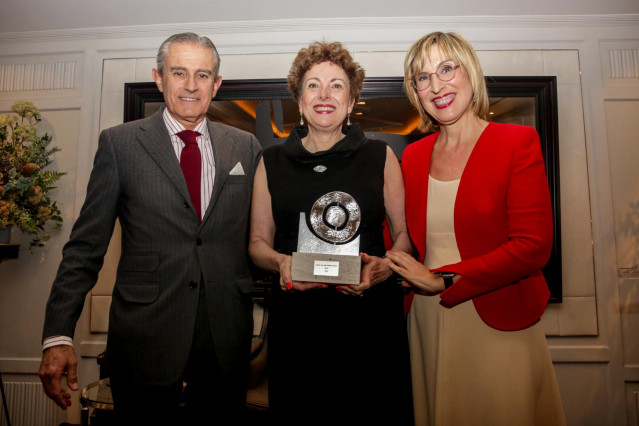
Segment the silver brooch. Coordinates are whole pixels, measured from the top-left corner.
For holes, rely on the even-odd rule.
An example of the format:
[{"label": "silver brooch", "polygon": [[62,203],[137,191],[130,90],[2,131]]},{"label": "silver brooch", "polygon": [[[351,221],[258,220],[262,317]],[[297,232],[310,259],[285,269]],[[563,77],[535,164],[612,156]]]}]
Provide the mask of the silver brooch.
[{"label": "silver brooch", "polygon": [[316,172],[321,173],[327,170],[327,167],[323,165],[319,165],[317,166],[316,166],[312,169]]}]

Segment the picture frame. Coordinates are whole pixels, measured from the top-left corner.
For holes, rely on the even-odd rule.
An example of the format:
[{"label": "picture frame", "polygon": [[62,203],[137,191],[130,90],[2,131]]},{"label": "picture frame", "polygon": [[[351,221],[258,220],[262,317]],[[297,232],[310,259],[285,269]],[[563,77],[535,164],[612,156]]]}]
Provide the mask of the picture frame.
[{"label": "picture frame", "polygon": [[[489,116],[489,120],[529,125],[535,128],[539,135],[552,202],[554,233],[551,256],[543,271],[551,293],[550,303],[561,303],[562,297],[561,229],[560,175],[556,76],[488,76],[486,81],[493,117]],[[248,80],[225,80],[213,100],[209,118],[254,132],[264,147],[281,142],[287,133],[299,120],[299,114],[289,92],[285,79],[254,79]],[[386,141],[400,160],[404,148],[410,143],[423,137],[416,129],[416,112],[408,102],[404,90],[402,77],[374,77],[365,79],[360,101],[355,107],[350,119],[360,123],[368,137]],[[124,94],[124,122],[147,117],[164,104],[163,95],[157,88],[154,82],[125,83]],[[398,132],[398,127],[408,131]]]}]

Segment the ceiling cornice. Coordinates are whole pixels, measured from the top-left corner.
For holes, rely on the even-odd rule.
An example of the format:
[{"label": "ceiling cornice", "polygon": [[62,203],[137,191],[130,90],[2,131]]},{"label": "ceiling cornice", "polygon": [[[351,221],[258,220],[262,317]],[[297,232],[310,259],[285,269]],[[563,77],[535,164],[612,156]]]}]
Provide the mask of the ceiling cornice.
[{"label": "ceiling cornice", "polygon": [[387,17],[365,18],[299,19],[194,23],[165,24],[153,25],[91,28],[60,30],[0,33],[0,44],[46,42],[58,42],[76,40],[152,37],[163,37],[180,32],[189,31],[207,35],[265,33],[349,31],[371,30],[416,29],[463,27],[511,28],[516,27],[553,27],[558,28],[604,26],[639,26],[639,14],[625,14],[621,15],[554,15],[480,16],[424,17]]}]

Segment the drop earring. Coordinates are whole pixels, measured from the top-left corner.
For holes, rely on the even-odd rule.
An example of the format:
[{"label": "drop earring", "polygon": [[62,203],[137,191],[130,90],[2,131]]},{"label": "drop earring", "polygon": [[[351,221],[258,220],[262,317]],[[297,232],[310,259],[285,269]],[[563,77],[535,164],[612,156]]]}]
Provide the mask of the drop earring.
[{"label": "drop earring", "polygon": [[304,124],[303,115],[301,111],[300,112],[300,126],[303,126]]},{"label": "drop earring", "polygon": [[348,113],[347,116],[347,126],[349,126],[350,128],[351,124],[350,117],[350,113]]}]

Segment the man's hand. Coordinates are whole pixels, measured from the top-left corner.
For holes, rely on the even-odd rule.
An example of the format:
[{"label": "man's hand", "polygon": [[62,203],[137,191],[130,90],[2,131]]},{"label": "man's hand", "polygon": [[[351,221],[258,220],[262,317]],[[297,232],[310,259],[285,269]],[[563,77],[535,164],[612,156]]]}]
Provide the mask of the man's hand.
[{"label": "man's hand", "polygon": [[66,372],[67,378],[67,386],[72,390],[78,390],[77,367],[77,359],[73,347],[69,345],[58,345],[46,349],[43,353],[41,364],[39,371],[39,376],[42,382],[46,395],[54,401],[59,406],[64,409],[71,405],[71,395],[66,390],[62,388],[62,377]]}]

